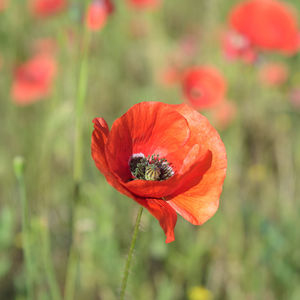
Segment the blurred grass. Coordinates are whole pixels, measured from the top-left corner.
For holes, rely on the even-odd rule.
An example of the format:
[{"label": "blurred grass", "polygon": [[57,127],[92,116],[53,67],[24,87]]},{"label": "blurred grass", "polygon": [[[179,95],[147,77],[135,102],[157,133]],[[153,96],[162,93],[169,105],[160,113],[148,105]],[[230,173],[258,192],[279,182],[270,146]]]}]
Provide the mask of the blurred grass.
[{"label": "blurred grass", "polygon": [[[300,127],[299,113],[287,102],[290,89],[300,85],[300,54],[287,59],[276,54],[262,56],[262,60],[280,60],[288,64],[290,75],[288,82],[281,87],[269,88],[262,86],[257,77],[258,67],[224,61],[216,33],[226,21],[226,16],[234,1],[192,1],[166,0],[158,11],[138,13],[129,9],[124,1],[116,1],[116,10],[103,30],[93,36],[90,48],[88,86],[83,118],[83,174],[80,199],[76,222],[75,242],[80,256],[75,294],[77,299],[117,299],[123,270],[138,207],[132,200],[121,195],[108,185],[93,163],[90,153],[90,144],[93,118],[103,116],[110,124],[136,102],[152,100],[179,104],[182,100],[180,87],[166,88],[158,83],[157,76],[184,35],[192,33],[201,38],[197,41],[198,51],[190,63],[215,65],[222,70],[229,84],[228,96],[238,107],[237,119],[220,134],[226,146],[228,158],[228,171],[219,209],[215,216],[201,227],[195,227],[179,217],[175,231],[176,241],[166,246],[164,235],[156,220],[146,211],[142,218],[142,232],[139,234],[127,292],[128,299],[151,300],[188,299],[189,290],[196,286],[203,286],[212,292],[213,299],[288,299],[295,300],[300,298],[300,256],[299,221]],[[12,165],[15,156],[22,155],[26,160],[25,181],[29,206],[31,233],[30,238],[33,263],[34,299],[51,299],[49,280],[49,262],[45,261],[48,251],[61,292],[65,281],[68,249],[70,242],[70,210],[73,199],[73,155],[75,131],[75,104],[80,61],[81,19],[84,4],[79,1],[70,1],[70,8],[64,13],[47,20],[35,20],[29,15],[23,2],[11,1],[8,9],[0,14],[0,51],[2,63],[0,71],[0,208],[0,299],[26,299],[25,285],[27,276],[22,252],[21,207]],[[33,40],[41,37],[53,37],[58,43],[57,58],[59,62],[59,71],[52,97],[26,107],[17,107],[10,99],[10,89],[15,67],[30,56]],[[299,2],[290,0],[292,4],[299,8]],[[131,28],[140,29],[138,36]]]}]

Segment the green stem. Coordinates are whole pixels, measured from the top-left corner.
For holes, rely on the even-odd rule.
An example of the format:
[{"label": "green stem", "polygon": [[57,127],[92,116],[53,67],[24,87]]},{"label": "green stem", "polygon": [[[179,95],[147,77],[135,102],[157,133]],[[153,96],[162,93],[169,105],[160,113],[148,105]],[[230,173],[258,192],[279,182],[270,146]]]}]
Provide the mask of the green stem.
[{"label": "green stem", "polygon": [[14,171],[17,179],[20,199],[21,203],[22,219],[22,242],[24,254],[25,261],[26,275],[26,279],[27,299],[34,299],[33,294],[33,265],[31,260],[30,249],[30,226],[28,212],[28,207],[26,195],[26,189],[24,179],[24,161],[22,157],[16,157],[14,160]]},{"label": "green stem", "polygon": [[90,31],[85,30],[83,37],[83,46],[79,76],[77,95],[76,104],[75,139],[74,162],[73,160],[74,169],[73,173],[75,184],[79,184],[81,180],[82,174],[82,119],[85,101],[86,95],[87,86],[88,70],[88,53],[91,37]]},{"label": "green stem", "polygon": [[67,273],[66,281],[65,285],[64,298],[66,300],[72,300],[74,299],[76,283],[77,271],[78,269],[79,255],[78,251],[73,243],[70,250],[68,262]]},{"label": "green stem", "polygon": [[43,223],[42,226],[41,236],[42,244],[42,252],[46,275],[49,286],[51,298],[55,300],[60,300],[61,298],[60,290],[58,284],[56,280],[55,273],[51,258],[50,242],[50,238],[49,234],[48,225]]},{"label": "green stem", "polygon": [[70,300],[74,299],[77,273],[79,262],[79,253],[75,243],[75,238],[76,234],[75,229],[75,224],[77,207],[80,196],[80,186],[82,178],[82,120],[86,95],[88,72],[88,57],[91,38],[91,33],[84,26],[83,39],[83,47],[80,61],[80,65],[77,94],[76,105],[75,136],[75,145],[73,165],[74,193],[74,200],[71,206],[71,219],[70,223],[71,231],[71,242],[67,266],[66,281],[65,280],[64,299],[66,300]]},{"label": "green stem", "polygon": [[134,249],[137,236],[139,229],[140,222],[143,210],[143,207],[141,207],[139,211],[137,216],[133,234],[131,243],[130,248],[127,259],[123,275],[122,286],[121,284],[120,300],[122,300],[124,299],[129,273],[131,263]]}]

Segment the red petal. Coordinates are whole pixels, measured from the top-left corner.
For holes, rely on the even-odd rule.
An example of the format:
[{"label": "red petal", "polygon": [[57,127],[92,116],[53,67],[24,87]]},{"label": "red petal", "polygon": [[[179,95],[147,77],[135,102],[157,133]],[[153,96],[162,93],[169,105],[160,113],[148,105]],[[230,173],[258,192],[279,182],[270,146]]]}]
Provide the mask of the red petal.
[{"label": "red petal", "polygon": [[178,180],[178,176],[173,176],[173,177],[163,181],[156,181],[136,180],[130,181],[124,184],[124,186],[134,194],[141,197],[161,198],[171,194],[172,193],[177,189]]},{"label": "red petal", "polygon": [[128,0],[129,3],[133,6],[140,9],[147,8],[155,8],[160,4],[161,0]]},{"label": "red petal", "polygon": [[254,45],[259,47],[264,50],[279,50],[288,54],[292,54],[298,50],[298,33],[297,20],[293,12],[287,4],[278,1],[272,0],[248,0],[250,1],[245,1],[237,5],[233,10],[230,16],[230,23],[232,27],[240,33],[246,36]]},{"label": "red petal", "polygon": [[219,102],[223,100],[226,92],[226,83],[224,78],[220,72],[214,67],[203,66],[201,67],[195,67],[188,70],[184,76],[182,85],[185,96],[192,106],[198,109],[203,109],[212,107],[216,106]]},{"label": "red petal", "polygon": [[31,9],[36,16],[39,17],[45,17],[50,16],[57,13],[61,11],[65,8],[67,4],[67,0],[32,0],[28,3],[30,3]]},{"label": "red petal", "polygon": [[212,162],[210,168],[205,173],[198,184],[171,199],[168,203],[173,208],[188,221],[196,225],[200,225],[209,219],[216,211],[218,207],[219,199],[222,189],[223,182],[225,178],[227,162],[225,148],[216,130],[211,126],[206,118],[190,108],[186,105],[181,105],[176,109],[188,120],[192,135],[189,142],[197,140],[199,144],[211,151],[212,155]]},{"label": "red petal", "polygon": [[107,141],[109,133],[109,129],[107,124],[105,120],[102,118],[96,118],[93,120],[94,126],[94,130],[92,134],[92,142],[91,146],[92,156],[97,167],[103,174],[108,173],[109,171],[105,155],[105,145]]},{"label": "red petal", "polygon": [[106,155],[112,171],[126,183],[132,176],[130,172],[128,163],[131,156],[136,153],[142,153],[146,156],[154,154],[159,154],[161,158],[165,157],[168,161],[168,154],[174,152],[180,152],[181,147],[186,143],[190,135],[190,131],[185,118],[181,114],[174,110],[174,106],[158,102],[143,102],[133,106],[128,112],[114,122],[111,130],[106,148]]},{"label": "red petal", "polygon": [[199,157],[196,161],[184,174],[179,181],[176,189],[174,193],[166,197],[167,200],[171,198],[172,199],[178,195],[179,195],[191,189],[195,186],[199,184],[199,183],[211,167],[212,161],[212,153],[211,151],[207,151],[204,157]]},{"label": "red petal", "polygon": [[104,149],[108,139],[109,131],[108,126],[106,122],[103,118],[96,118],[93,120],[94,126],[94,130],[92,136],[92,141],[91,148],[92,156],[96,166],[102,173],[106,178],[109,184],[110,184],[116,189],[123,194],[131,198],[134,198],[134,196],[122,186],[118,180],[111,172],[107,163]]},{"label": "red petal", "polygon": [[13,100],[19,104],[28,104],[36,101],[46,96],[51,92],[53,80],[56,74],[57,69],[57,65],[55,59],[50,55],[46,55],[40,54],[35,56],[23,64],[17,69],[14,80],[12,88],[11,93]]},{"label": "red petal", "polygon": [[89,6],[87,10],[86,19],[86,24],[89,29],[93,31],[97,31],[101,29],[105,24],[107,20],[108,15],[111,14],[114,8],[113,3],[109,0],[94,0]]},{"label": "red petal", "polygon": [[136,201],[147,209],[148,209],[151,214],[159,221],[160,225],[164,231],[166,236],[166,243],[169,243],[175,240],[174,233],[174,228],[176,224],[177,220],[177,215],[173,208],[171,208],[169,204],[165,201],[156,199],[147,199],[135,198]]}]

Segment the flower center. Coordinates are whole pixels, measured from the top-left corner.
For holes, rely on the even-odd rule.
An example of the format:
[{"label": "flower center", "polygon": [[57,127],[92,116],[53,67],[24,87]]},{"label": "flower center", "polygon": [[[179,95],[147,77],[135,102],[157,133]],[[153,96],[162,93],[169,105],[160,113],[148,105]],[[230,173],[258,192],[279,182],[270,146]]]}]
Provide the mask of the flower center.
[{"label": "flower center", "polygon": [[160,181],[168,179],[174,175],[173,169],[165,158],[159,158],[159,155],[154,155],[150,156],[150,155],[146,158],[143,153],[139,153],[132,155],[129,161],[129,165],[131,173],[135,179],[147,180],[154,181]]},{"label": "flower center", "polygon": [[192,98],[197,99],[201,98],[203,96],[203,92],[201,88],[196,86],[192,88],[190,92]]}]

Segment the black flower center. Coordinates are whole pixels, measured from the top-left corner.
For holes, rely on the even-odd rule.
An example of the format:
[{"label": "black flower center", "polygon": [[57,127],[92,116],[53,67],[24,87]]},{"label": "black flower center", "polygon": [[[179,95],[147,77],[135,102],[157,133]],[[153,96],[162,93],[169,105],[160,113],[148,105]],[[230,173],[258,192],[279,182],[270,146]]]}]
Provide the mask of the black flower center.
[{"label": "black flower center", "polygon": [[131,173],[135,179],[147,180],[154,181],[160,181],[168,179],[174,175],[173,169],[169,163],[165,158],[159,158],[159,155],[154,155],[146,157],[141,153],[132,155],[129,161],[129,165]]}]

